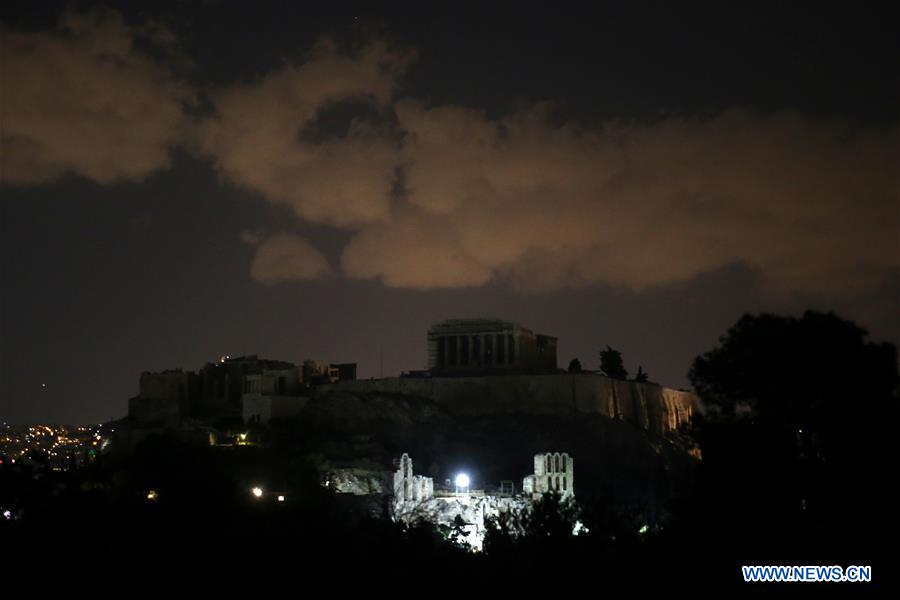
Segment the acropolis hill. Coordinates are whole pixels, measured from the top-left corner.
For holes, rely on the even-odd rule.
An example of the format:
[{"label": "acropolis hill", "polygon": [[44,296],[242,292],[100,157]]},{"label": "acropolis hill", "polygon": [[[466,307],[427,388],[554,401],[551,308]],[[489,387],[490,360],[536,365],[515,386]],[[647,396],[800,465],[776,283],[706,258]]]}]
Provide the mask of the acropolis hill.
[{"label": "acropolis hill", "polygon": [[534,333],[518,324],[494,319],[458,319],[435,324],[428,332],[428,369],[387,378],[358,380],[354,363],[329,364],[306,360],[300,365],[248,356],[232,358],[226,356],[195,373],[178,370],[142,374],[139,395],[129,401],[131,447],[153,432],[178,431],[182,435],[223,439],[232,434],[215,424],[242,420],[246,429],[266,429],[283,444],[319,454],[331,466],[384,468],[406,451],[434,477],[460,457],[476,458],[486,481],[498,481],[527,471],[529,456],[548,451],[568,452],[579,459],[580,490],[614,495],[619,501],[663,501],[689,479],[698,455],[689,429],[698,400],[694,394],[654,384],[613,379],[594,372],[569,373],[558,370],[555,337]]},{"label": "acropolis hill", "polygon": [[657,436],[688,428],[698,399],[693,393],[665,388],[654,384],[612,379],[593,373],[564,373],[557,370],[556,337],[534,333],[516,323],[494,319],[455,319],[434,324],[428,333],[428,370],[414,376],[363,381],[345,380],[316,388],[317,395],[332,395],[339,392],[396,394],[429,399],[456,415],[495,415],[570,416],[580,414],[593,414],[623,421]]},{"label": "acropolis hill", "polygon": [[453,414],[470,416],[487,415],[575,416],[579,414],[592,414],[620,420],[658,436],[689,427],[698,398],[693,393],[661,387],[655,384],[616,380],[592,373],[559,373],[511,375],[500,377],[483,376],[416,378],[401,377],[370,380],[350,380],[317,387],[314,396],[327,398],[343,392],[358,394],[392,394],[430,399]]}]

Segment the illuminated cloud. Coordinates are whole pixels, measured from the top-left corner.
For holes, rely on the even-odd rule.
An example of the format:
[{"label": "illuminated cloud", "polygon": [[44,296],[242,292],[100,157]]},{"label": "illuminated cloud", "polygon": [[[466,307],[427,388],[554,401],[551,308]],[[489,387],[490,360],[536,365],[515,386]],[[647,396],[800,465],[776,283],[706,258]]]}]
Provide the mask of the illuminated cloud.
[{"label": "illuminated cloud", "polygon": [[426,215],[419,212],[411,211],[395,217],[389,224],[376,224],[365,228],[351,240],[342,255],[342,268],[347,275],[357,278],[380,278],[386,286],[425,290],[430,289],[480,286],[489,282],[493,276],[490,269],[470,256],[461,245],[460,238],[452,224],[438,217]]},{"label": "illuminated cloud", "polygon": [[0,67],[3,83],[0,93],[0,144],[4,150],[0,181],[13,185],[35,184],[53,180],[69,172],[102,184],[138,180],[169,165],[171,148],[184,139],[186,120],[183,105],[191,99],[191,91],[175,79],[163,65],[135,45],[138,38],[166,52],[173,47],[172,33],[160,28],[131,28],[114,12],[99,12],[78,16],[71,14],[62,18],[55,33],[24,33],[0,29]]},{"label": "illuminated cloud", "polygon": [[410,54],[392,52],[384,43],[371,43],[352,56],[340,52],[328,38],[323,38],[303,62],[285,67],[253,83],[229,87],[212,94],[217,114],[202,125],[200,148],[213,158],[217,169],[228,182],[260,194],[268,201],[289,206],[300,219],[343,227],[384,220],[389,216],[391,190],[395,180],[396,145],[381,131],[355,121],[345,136],[316,141],[305,140],[301,134],[314,122],[322,109],[341,101],[359,100],[384,108],[391,98],[397,77],[406,68]]},{"label": "illuminated cloud", "polygon": [[[100,183],[140,179],[169,164],[171,148],[184,144],[211,162],[224,181],[252,192],[268,202],[290,208],[298,219],[343,230],[352,236],[338,260],[346,277],[381,280],[386,286],[420,290],[480,286],[499,280],[521,290],[536,291],[603,285],[635,290],[680,283],[738,262],[756,270],[770,291],[843,297],[872,292],[900,270],[900,202],[896,158],[900,153],[900,132],[896,124],[881,131],[784,112],[764,115],[735,110],[704,118],[665,118],[652,123],[615,122],[591,130],[560,123],[543,103],[497,119],[467,107],[425,105],[413,99],[396,100],[397,87],[414,55],[375,39],[348,53],[325,37],[302,59],[255,80],[208,91],[213,114],[190,122],[183,111],[194,91],[173,77],[163,63],[138,49],[135,40],[151,41],[171,56],[176,42],[167,30],[129,27],[114,12],[64,17],[55,33],[2,32],[2,181],[20,185],[46,182],[70,172]],[[299,236],[280,234],[257,240],[252,278],[266,283],[317,278],[332,271],[321,254]],[[351,120],[347,131],[310,135],[324,111],[346,101],[366,106],[382,118]]]},{"label": "illuminated cloud", "polygon": [[251,267],[251,277],[262,284],[273,284],[288,281],[298,281],[318,279],[331,271],[327,261],[323,255],[300,236],[288,233],[280,233],[262,238],[255,234],[245,232],[240,236],[243,242],[258,245]]},{"label": "illuminated cloud", "polygon": [[788,112],[764,117],[733,110],[711,118],[666,119],[653,124],[611,123],[596,131],[551,124],[542,105],[495,122],[477,111],[451,107],[426,108],[417,102],[403,101],[395,106],[400,125],[407,133],[402,155],[407,189],[395,220],[364,227],[344,251],[342,266],[351,277],[379,277],[386,285],[420,289],[477,285],[497,278],[522,289],[535,291],[605,284],[637,290],[684,281],[738,262],[759,270],[769,290],[780,293],[796,292],[844,296],[875,288],[900,267],[898,240],[898,177],[894,162],[900,151],[897,127],[885,133],[858,130],[848,124],[816,122]]}]

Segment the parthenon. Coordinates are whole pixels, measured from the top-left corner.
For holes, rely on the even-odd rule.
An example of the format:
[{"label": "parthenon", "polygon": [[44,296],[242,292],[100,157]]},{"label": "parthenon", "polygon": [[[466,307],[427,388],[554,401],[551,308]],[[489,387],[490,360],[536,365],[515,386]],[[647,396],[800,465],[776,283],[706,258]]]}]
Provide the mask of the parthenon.
[{"label": "parthenon", "polygon": [[492,373],[530,373],[553,372],[557,367],[556,346],[557,338],[535,333],[517,323],[495,319],[452,319],[435,324],[428,330],[428,369],[435,375],[474,375]]}]

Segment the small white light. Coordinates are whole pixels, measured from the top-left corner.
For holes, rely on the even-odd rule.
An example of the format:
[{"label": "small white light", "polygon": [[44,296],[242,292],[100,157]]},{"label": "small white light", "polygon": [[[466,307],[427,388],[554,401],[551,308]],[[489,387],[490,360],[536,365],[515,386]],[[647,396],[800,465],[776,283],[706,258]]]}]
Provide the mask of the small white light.
[{"label": "small white light", "polygon": [[277,497],[277,501],[279,502],[283,502],[285,501],[285,497],[284,495],[280,495]]},{"label": "small white light", "polygon": [[455,483],[457,487],[462,488],[466,488],[470,485],[470,480],[468,475],[464,473],[461,473],[456,476]]},{"label": "small white light", "polygon": [[258,487],[252,487],[251,491],[254,497],[258,498],[262,498],[263,492],[262,488]]}]

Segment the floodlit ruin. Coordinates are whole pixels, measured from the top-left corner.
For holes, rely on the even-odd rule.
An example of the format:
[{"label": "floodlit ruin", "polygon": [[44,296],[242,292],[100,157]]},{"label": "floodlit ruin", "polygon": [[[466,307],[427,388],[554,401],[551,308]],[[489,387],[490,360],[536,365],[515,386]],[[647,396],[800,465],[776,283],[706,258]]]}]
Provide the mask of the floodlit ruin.
[{"label": "floodlit ruin", "polygon": [[[522,494],[511,490],[492,494],[457,483],[452,490],[435,490],[432,478],[414,474],[412,460],[407,453],[402,454],[397,463],[398,468],[393,475],[393,496],[391,500],[391,518],[395,521],[411,524],[423,521],[448,528],[452,527],[459,517],[464,524],[465,542],[474,550],[481,551],[486,532],[488,519],[510,511],[517,513],[530,510],[531,504],[545,492],[558,492],[569,498],[574,498],[574,461],[567,453],[540,453],[534,456],[535,473],[527,475],[523,480]],[[566,477],[565,482],[556,483],[558,477]],[[464,482],[468,483],[468,476],[460,475]]]}]

